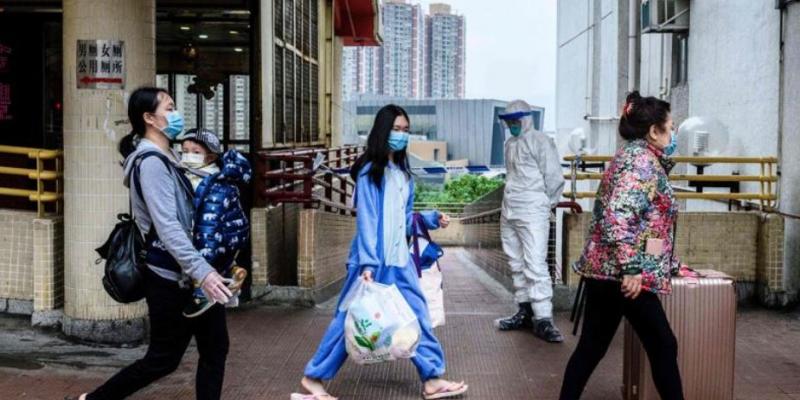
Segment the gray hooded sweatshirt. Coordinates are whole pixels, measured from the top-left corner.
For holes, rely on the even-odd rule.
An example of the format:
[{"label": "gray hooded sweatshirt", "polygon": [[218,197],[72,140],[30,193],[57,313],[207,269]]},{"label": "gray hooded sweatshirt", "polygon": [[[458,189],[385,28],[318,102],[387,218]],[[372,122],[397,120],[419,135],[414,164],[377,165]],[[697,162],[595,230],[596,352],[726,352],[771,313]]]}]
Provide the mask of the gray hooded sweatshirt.
[{"label": "gray hooded sweatshirt", "polygon": [[[142,153],[155,150],[165,155],[176,168],[180,168],[177,155],[174,151],[164,152],[156,144],[146,139],[142,139],[134,152],[127,157],[124,163],[124,185],[129,188],[133,214],[140,230],[144,235],[153,227],[165,249],[179,264],[183,273],[198,282],[202,281],[207,275],[214,270],[195,248],[192,242],[193,210],[191,199],[182,186],[180,178],[170,171],[158,157],[148,157],[139,163],[139,177],[142,193],[137,193],[136,187],[130,181],[136,157]],[[148,264],[149,268],[163,278],[178,282],[183,278],[174,271]]]}]

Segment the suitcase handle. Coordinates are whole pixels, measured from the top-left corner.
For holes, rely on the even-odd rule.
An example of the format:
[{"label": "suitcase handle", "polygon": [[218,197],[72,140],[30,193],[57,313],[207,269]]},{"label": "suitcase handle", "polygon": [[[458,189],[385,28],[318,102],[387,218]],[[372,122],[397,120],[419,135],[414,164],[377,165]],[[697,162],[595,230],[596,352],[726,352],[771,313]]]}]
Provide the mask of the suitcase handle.
[{"label": "suitcase handle", "polygon": [[682,280],[687,283],[686,284],[694,286],[699,284],[699,279],[695,277],[683,277]]}]

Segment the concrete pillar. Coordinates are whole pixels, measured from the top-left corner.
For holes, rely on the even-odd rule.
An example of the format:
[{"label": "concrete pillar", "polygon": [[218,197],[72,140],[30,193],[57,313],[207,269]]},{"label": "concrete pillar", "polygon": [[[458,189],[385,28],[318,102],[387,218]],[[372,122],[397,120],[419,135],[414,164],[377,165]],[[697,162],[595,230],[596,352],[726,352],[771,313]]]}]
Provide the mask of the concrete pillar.
[{"label": "concrete pillar", "polygon": [[344,145],[345,135],[343,128],[343,109],[340,105],[344,104],[343,97],[342,67],[343,57],[343,42],[341,38],[333,36],[330,50],[332,53],[332,66],[328,68],[331,70],[331,86],[332,84],[331,100],[326,102],[329,104],[330,120],[329,128],[331,132],[331,137],[328,143],[332,147],[340,147]]},{"label": "concrete pillar", "polygon": [[[780,209],[784,212],[800,215],[800,145],[800,115],[797,111],[800,107],[800,2],[789,2],[783,12],[783,54],[781,100],[781,136],[782,141],[781,160],[781,175]],[[786,219],[785,231],[783,273],[784,286],[789,296],[783,302],[796,300],[800,291],[800,221],[793,219]]]},{"label": "concrete pillar", "polygon": [[[127,121],[127,95],[138,86],[155,84],[155,0],[63,0],[63,65],[65,192],[65,313],[62,330],[68,335],[91,341],[110,342],[129,342],[141,339],[145,332],[146,309],[143,303],[123,306],[113,301],[104,291],[101,281],[103,266],[94,264],[98,256],[94,251],[105,239],[116,222],[116,214],[128,208],[127,191],[122,183],[121,157],[115,149],[119,140],[130,128],[128,124],[116,125],[115,121]],[[125,90],[77,89],[76,72],[77,40],[124,40]]]}]

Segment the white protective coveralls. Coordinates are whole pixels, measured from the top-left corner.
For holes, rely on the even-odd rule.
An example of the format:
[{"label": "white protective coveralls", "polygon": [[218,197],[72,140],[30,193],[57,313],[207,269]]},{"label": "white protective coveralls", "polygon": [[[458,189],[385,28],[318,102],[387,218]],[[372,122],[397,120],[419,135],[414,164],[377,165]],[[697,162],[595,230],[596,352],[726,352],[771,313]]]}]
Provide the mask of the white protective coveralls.
[{"label": "white protective coveralls", "polygon": [[559,157],[554,141],[545,134],[534,129],[530,106],[521,99],[510,103],[500,118],[506,121],[521,119],[522,131],[519,136],[512,136],[505,142],[504,153],[507,172],[502,206],[501,227],[501,238],[504,251],[508,255],[515,290],[515,299],[517,303],[531,302],[535,319],[552,318],[552,284],[546,260],[548,244],[550,211],[558,203],[564,187],[564,179]]}]

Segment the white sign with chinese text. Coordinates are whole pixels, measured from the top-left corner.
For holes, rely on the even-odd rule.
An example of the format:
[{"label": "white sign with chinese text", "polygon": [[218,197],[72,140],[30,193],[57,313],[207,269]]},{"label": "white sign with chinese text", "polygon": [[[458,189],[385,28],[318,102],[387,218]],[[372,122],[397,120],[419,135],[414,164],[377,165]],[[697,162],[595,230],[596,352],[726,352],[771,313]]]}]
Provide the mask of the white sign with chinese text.
[{"label": "white sign with chinese text", "polygon": [[77,79],[77,88],[82,89],[125,89],[125,75],[124,42],[116,40],[77,40],[77,61],[76,65]]}]

